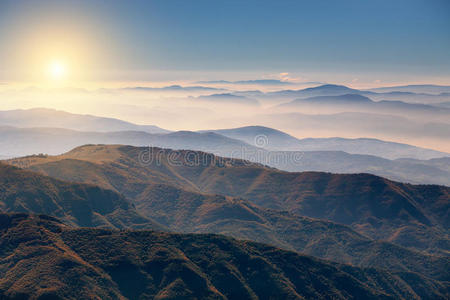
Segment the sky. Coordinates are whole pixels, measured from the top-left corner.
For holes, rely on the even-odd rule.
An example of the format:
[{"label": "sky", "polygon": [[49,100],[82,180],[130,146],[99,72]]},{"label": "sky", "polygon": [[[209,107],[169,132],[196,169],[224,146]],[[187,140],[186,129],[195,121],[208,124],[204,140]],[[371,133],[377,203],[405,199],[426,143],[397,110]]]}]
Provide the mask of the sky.
[{"label": "sky", "polygon": [[291,74],[288,80],[318,80],[359,85],[379,85],[397,83],[431,83],[450,84],[450,1],[427,0],[321,1],[212,1],[208,0],[114,1],[64,1],[0,0],[0,83],[21,82],[42,82],[45,78],[65,71],[73,82],[109,82],[197,80],[278,78],[283,74]]}]

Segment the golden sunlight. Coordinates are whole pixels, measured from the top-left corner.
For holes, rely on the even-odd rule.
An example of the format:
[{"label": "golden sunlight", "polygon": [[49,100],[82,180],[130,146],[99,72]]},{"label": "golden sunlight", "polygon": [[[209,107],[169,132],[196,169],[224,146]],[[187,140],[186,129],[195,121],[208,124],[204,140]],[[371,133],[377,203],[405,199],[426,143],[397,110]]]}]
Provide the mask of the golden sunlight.
[{"label": "golden sunlight", "polygon": [[64,79],[67,75],[67,67],[65,63],[64,62],[55,60],[56,61],[51,62],[48,67],[48,73],[52,80],[60,80]]}]

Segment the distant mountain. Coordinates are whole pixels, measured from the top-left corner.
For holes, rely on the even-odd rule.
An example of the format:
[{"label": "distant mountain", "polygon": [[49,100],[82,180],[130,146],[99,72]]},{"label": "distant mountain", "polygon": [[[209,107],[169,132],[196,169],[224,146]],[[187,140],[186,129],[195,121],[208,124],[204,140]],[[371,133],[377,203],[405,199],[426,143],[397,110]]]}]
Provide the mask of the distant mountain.
[{"label": "distant mountain", "polygon": [[309,98],[321,96],[338,96],[352,94],[360,95],[368,97],[373,100],[379,101],[379,100],[402,101],[408,103],[433,104],[450,100],[450,87],[446,86],[425,86],[403,86],[388,88],[381,88],[366,90],[353,89],[345,86],[339,85],[326,84],[310,88],[295,90],[283,90],[267,93],[263,95],[255,95],[258,97],[264,98],[287,99],[293,100],[297,98]]},{"label": "distant mountain", "polygon": [[357,104],[362,103],[373,103],[373,101],[367,97],[357,94],[342,94],[344,95],[332,96],[321,96],[311,97],[303,99],[298,99],[291,102],[288,104],[307,103],[333,104],[346,103],[353,104],[353,103]]},{"label": "distant mountain", "polygon": [[449,114],[450,110],[449,110],[445,108],[440,108],[434,105],[422,104],[413,103],[409,103],[401,101],[390,101],[384,100],[382,101],[374,102],[378,104],[376,105],[382,106],[386,108],[398,109],[411,110],[417,110],[430,111],[438,113],[442,113]]},{"label": "distant mountain", "polygon": [[166,184],[189,191],[223,195],[244,198],[259,206],[279,210],[288,210],[296,214],[333,221],[351,226],[355,230],[376,239],[384,239],[404,246],[431,251],[450,251],[448,232],[449,225],[447,215],[449,210],[450,188],[442,186],[417,186],[393,182],[383,178],[367,174],[353,174],[345,175],[309,172],[299,173],[290,173],[235,159],[219,158],[203,152],[162,150],[157,148],[138,148],[127,146],[111,146],[93,145],[78,148],[61,156],[53,157],[27,157],[10,161],[9,163],[34,170],[64,180],[72,180],[98,184],[106,188],[112,188],[133,199],[145,191],[149,184]]},{"label": "distant mountain", "polygon": [[180,92],[211,92],[223,90],[224,89],[220,89],[211,87],[197,86],[190,86],[170,85],[172,86],[160,87],[130,87],[122,88],[119,90],[128,91],[135,91],[156,92],[163,91]]},{"label": "distant mountain", "polygon": [[231,103],[235,104],[252,105],[259,105],[259,103],[257,100],[243,96],[240,96],[229,93],[222,93],[224,94],[219,94],[205,95],[196,97],[196,99],[204,101],[209,101],[219,103]]},{"label": "distant mountain", "polygon": [[52,215],[59,218],[67,224],[75,226],[114,228],[135,228],[162,229],[163,227],[138,213],[133,205],[118,193],[89,184],[78,184],[65,182],[11,166],[0,163],[0,212],[17,212]]},{"label": "distant mountain", "polygon": [[446,93],[450,93],[450,86],[434,85],[426,84],[422,84],[424,85],[407,85],[401,86],[383,87],[370,89],[370,91],[379,92],[393,92],[398,91],[402,92],[419,93],[428,93],[435,94]]},{"label": "distant mountain", "polygon": [[423,93],[401,92],[399,91],[385,92],[361,91],[361,95],[367,96],[376,101],[380,100],[401,101],[409,103],[428,104],[432,105],[436,105],[440,102],[446,101],[450,100],[450,93],[431,94],[427,93]]},{"label": "distant mountain", "polygon": [[265,95],[270,97],[297,98],[303,98],[319,96],[331,96],[347,94],[358,94],[361,92],[358,90],[349,88],[345,86],[341,85],[325,84],[320,86],[303,89],[297,90],[286,90],[270,92]]},{"label": "distant mountain", "polygon": [[430,113],[428,118],[419,117],[415,119],[411,118],[411,114],[395,114],[383,112],[374,113],[362,112],[353,112],[329,113],[321,111],[321,114],[310,114],[297,112],[290,109],[280,113],[273,111],[269,113],[252,117],[250,116],[247,121],[251,124],[259,124],[275,128],[284,128],[289,129],[290,133],[298,135],[319,136],[341,136],[344,134],[348,137],[354,137],[369,136],[384,140],[397,140],[400,138],[405,141],[409,141],[421,145],[439,145],[444,149],[450,149],[450,125],[447,121],[446,115],[438,115]]},{"label": "distant mountain", "polygon": [[233,139],[240,140],[250,145],[260,147],[269,150],[291,150],[296,147],[299,141],[298,139],[290,135],[278,130],[267,127],[261,126],[247,126],[243,127],[228,129],[204,130],[199,132],[213,132]]},{"label": "distant mountain", "polygon": [[214,132],[227,137],[243,141],[251,145],[256,145],[258,142],[258,147],[273,151],[343,151],[352,154],[357,154],[377,156],[388,159],[409,158],[424,160],[449,156],[450,158],[450,153],[441,152],[429,149],[412,146],[410,145],[367,138],[348,139],[344,138],[312,138],[298,139],[290,135],[278,130],[262,126],[248,126],[239,128],[212,130],[205,130],[201,132]]},{"label": "distant mountain", "polygon": [[260,80],[251,80],[231,81],[224,80],[210,81],[200,81],[197,83],[202,84],[229,84],[250,85],[291,85],[294,83],[287,81],[283,81],[275,79],[262,79]]},{"label": "distant mountain", "polygon": [[146,132],[138,131],[100,132],[85,132],[65,129],[53,128],[26,128],[4,127],[0,126],[0,154],[6,157],[11,157],[24,156],[34,154],[47,154],[54,155],[66,152],[76,147],[87,144],[120,144],[136,146],[153,146],[176,149],[192,149],[217,153],[226,156],[232,155],[233,151],[238,151],[245,148],[250,150],[254,148],[242,142],[212,132],[206,133],[199,133],[186,131],[182,131],[165,134],[151,134]]},{"label": "distant mountain", "polygon": [[301,108],[315,108],[323,110],[327,109],[331,112],[348,111],[373,112],[377,112],[393,114],[402,114],[406,113],[418,115],[429,115],[440,116],[444,115],[450,117],[450,109],[426,104],[409,103],[401,101],[389,101],[385,100],[379,101],[373,101],[368,97],[357,94],[342,94],[344,95],[332,96],[321,96],[304,98],[300,98],[287,103],[280,104],[276,108],[286,108],[291,109],[296,107]]},{"label": "distant mountain", "polygon": [[139,131],[143,131],[151,133],[166,133],[170,131],[151,125],[138,125],[117,119],[101,117],[89,115],[72,114],[67,112],[43,108],[36,108],[34,109],[20,110],[0,111],[0,126],[28,127],[51,127],[85,131],[97,131],[101,132],[112,131],[127,131],[132,130]]},{"label": "distant mountain", "polygon": [[271,152],[266,156],[261,156],[261,161],[282,170],[294,172],[313,171],[338,173],[340,174],[363,173],[368,173],[388,178],[394,180],[416,184],[438,184],[450,186],[450,168],[446,164],[439,165],[430,160],[416,160],[408,159],[390,160],[370,155],[350,154],[340,151],[296,151],[294,152]]},{"label": "distant mountain", "polygon": [[442,152],[400,143],[384,141],[376,139],[364,138],[351,139],[341,138],[307,138],[299,140],[301,141],[295,147],[296,150],[312,151],[344,151],[351,154],[355,154],[370,155],[382,157],[389,159],[410,158],[421,160],[426,160],[434,158],[446,157],[450,157],[449,153]]},{"label": "distant mountain", "polygon": [[215,235],[191,235],[171,234],[148,231],[120,231],[96,229],[75,229],[61,224],[58,220],[45,216],[30,216],[22,214],[7,215],[0,214],[0,254],[0,274],[7,274],[0,281],[0,297],[5,299],[28,298],[44,299],[75,298],[89,299],[93,297],[122,299],[159,298],[183,299],[188,298],[215,299],[269,299],[273,298],[294,299],[300,298],[345,299],[352,297],[360,299],[446,299],[450,292],[447,284],[424,277],[418,273],[396,272],[351,267],[347,265],[334,264],[256,243],[237,241],[233,239]]},{"label": "distant mountain", "polygon": [[[322,171],[340,173],[358,173],[365,172],[387,177],[396,180],[414,183],[430,183],[450,185],[450,169],[443,164],[437,164],[427,161],[394,161],[374,156],[351,154],[340,151],[308,151],[312,149],[340,149],[357,152],[371,152],[388,156],[397,157],[408,154],[419,156],[443,156],[447,154],[404,145],[373,140],[317,139],[298,140],[281,132],[266,127],[246,127],[241,129],[218,131],[231,137],[212,132],[195,132],[183,131],[166,134],[152,134],[134,131],[101,133],[97,132],[82,132],[64,129],[46,128],[24,128],[0,127],[0,148],[5,158],[23,156],[34,154],[46,154],[55,155],[63,153],[81,145],[102,143],[107,144],[117,144],[137,146],[151,146],[182,150],[198,150],[212,153],[216,155],[241,159],[245,159],[287,171]],[[278,148],[292,150],[288,152],[284,151],[267,151]]]}]

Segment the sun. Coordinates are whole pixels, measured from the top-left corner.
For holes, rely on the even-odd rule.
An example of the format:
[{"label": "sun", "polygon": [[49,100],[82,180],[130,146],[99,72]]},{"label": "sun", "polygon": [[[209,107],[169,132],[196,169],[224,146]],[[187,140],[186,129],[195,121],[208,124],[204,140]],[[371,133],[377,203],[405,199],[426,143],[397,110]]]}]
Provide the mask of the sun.
[{"label": "sun", "polygon": [[48,66],[48,73],[51,79],[56,80],[60,80],[64,79],[67,75],[67,67],[65,63],[61,61],[55,60],[56,61],[52,61]]}]

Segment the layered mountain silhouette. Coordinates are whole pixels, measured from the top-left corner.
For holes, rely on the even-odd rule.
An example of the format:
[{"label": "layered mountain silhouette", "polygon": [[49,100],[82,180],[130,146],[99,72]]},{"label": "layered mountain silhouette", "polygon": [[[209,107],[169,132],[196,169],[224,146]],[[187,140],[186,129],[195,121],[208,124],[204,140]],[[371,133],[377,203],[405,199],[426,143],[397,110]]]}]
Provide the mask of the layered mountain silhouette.
[{"label": "layered mountain silhouette", "polygon": [[400,114],[408,113],[409,116],[413,116],[417,118],[431,116],[443,121],[450,115],[450,110],[446,108],[426,104],[410,103],[399,101],[386,100],[378,101],[372,101],[369,97],[353,93],[354,94],[349,94],[325,96],[319,96],[296,99],[290,102],[281,104],[276,107],[281,110],[304,109],[331,113],[336,112],[347,112],[351,111],[356,112],[366,112],[370,113],[375,112],[389,114]]},{"label": "layered mountain silhouette", "polygon": [[[89,185],[64,182],[2,164],[0,203],[1,212],[22,212],[57,216],[68,225],[109,228],[144,228],[189,233],[217,233],[241,239],[257,241],[331,260],[363,267],[374,267],[392,270],[417,272],[438,280],[447,280],[449,275],[446,270],[448,263],[446,259],[413,251],[385,242],[378,242],[360,234],[346,226],[322,220],[308,218],[282,211],[263,208],[241,198],[235,198],[189,191],[165,184],[153,184],[150,179],[138,195],[131,190],[123,190],[136,205],[131,205],[129,201],[112,191]],[[89,179],[100,183],[95,174],[90,172]],[[82,168],[89,169],[89,165],[78,165],[77,169]],[[109,178],[104,178],[104,185]],[[74,164],[65,166],[73,168]],[[141,185],[135,182],[134,187]],[[86,175],[81,171],[80,176]],[[416,261],[423,262],[417,265]]]},{"label": "layered mountain silhouette", "polygon": [[[227,137],[243,141],[251,145],[257,145],[267,150],[276,151],[343,151],[352,154],[359,154],[376,156],[389,159],[408,158],[423,160],[445,157],[450,155],[449,153],[393,142],[367,138],[359,138],[353,139],[334,137],[336,138],[310,138],[298,139],[284,132],[274,129],[262,126],[247,126],[230,129],[206,130],[201,132],[214,132]],[[258,143],[257,138],[263,136],[264,140]]]},{"label": "layered mountain silhouette", "polygon": [[86,115],[74,114],[58,110],[43,108],[34,108],[36,109],[0,111],[0,125],[4,126],[23,127],[46,127],[61,128],[84,131],[96,131],[100,132],[111,131],[128,131],[132,130],[137,131],[141,131],[153,133],[166,133],[170,131],[151,125],[138,125],[117,119]]},{"label": "layered mountain silhouette", "polygon": [[258,206],[278,210],[288,210],[295,214],[332,221],[348,225],[358,232],[375,239],[384,239],[403,246],[434,252],[447,252],[450,248],[448,240],[448,210],[449,188],[435,185],[419,186],[399,183],[369,174],[351,174],[345,175],[309,172],[299,173],[289,173],[241,160],[217,157],[204,152],[167,150],[156,148],[139,148],[128,146],[91,145],[77,148],[61,156],[35,156],[11,160],[9,163],[64,180],[92,183],[118,191],[131,199],[140,199],[150,184],[167,184],[190,192],[214,194],[243,198]]},{"label": "layered mountain silhouette", "polygon": [[357,94],[345,94],[341,95],[325,96],[320,96],[297,99],[285,105],[306,104],[308,103],[313,104],[364,104],[373,103],[373,101],[368,97]]},{"label": "layered mountain silhouette", "polygon": [[[345,151],[352,154],[366,154],[378,156],[390,159],[403,158],[428,159],[446,156],[449,153],[444,153],[397,143],[372,139],[380,143],[367,145],[367,139],[341,139],[341,143],[335,143],[338,138],[324,139],[297,139],[281,131],[263,126],[248,126],[237,128],[217,130],[209,129],[202,132],[215,132],[228,137],[241,140],[251,145],[255,145],[255,136],[264,134],[268,139],[266,144],[261,146],[267,150],[288,151],[296,150],[303,151]],[[68,113],[50,109],[39,108],[24,110],[0,111],[0,127],[2,131],[2,148],[7,147],[9,135],[14,139],[14,132],[8,132],[20,128],[24,130],[33,128],[38,133],[45,129],[48,135],[59,129],[68,129],[91,134],[100,132],[110,134],[120,132],[124,136],[126,132],[133,136],[138,132],[158,134],[169,133],[167,130],[155,128],[154,126],[138,125],[116,119]],[[299,121],[310,118],[309,122],[316,126],[319,121],[325,124],[328,117],[341,124],[345,123],[343,119],[336,120],[331,116],[316,116],[317,122],[313,120],[313,116],[298,115]],[[419,128],[415,128],[412,124],[396,124],[395,127],[402,126],[410,127],[420,133]],[[338,114],[337,116],[347,117],[349,122],[356,122],[350,115]],[[357,117],[370,122],[371,115],[364,115]],[[391,124],[388,119],[375,120],[381,124]],[[434,130],[432,126],[442,126],[437,123],[430,124],[426,128]],[[16,133],[25,136],[30,133],[25,131]],[[289,120],[294,114],[281,118]],[[316,141],[321,145],[312,145]],[[352,141],[344,146],[340,144]],[[322,145],[328,141],[330,145]],[[69,134],[77,135],[76,131]],[[349,95],[355,97],[361,97],[358,95]],[[370,149],[376,146],[376,151]],[[58,135],[58,131],[53,134]],[[309,145],[304,145],[306,141]]]},{"label": "layered mountain silhouette", "polygon": [[278,98],[280,97],[287,98],[297,98],[301,97],[303,98],[319,96],[329,96],[347,94],[357,94],[361,92],[356,89],[349,88],[342,85],[326,84],[318,86],[304,89],[296,90],[284,90],[267,93],[267,96]]},{"label": "layered mountain silhouette", "polygon": [[310,114],[302,112],[300,108],[296,111],[289,109],[279,112],[271,111],[266,114],[262,114],[248,118],[248,123],[253,124],[260,124],[266,126],[278,128],[289,128],[290,132],[297,135],[306,136],[338,137],[344,135],[354,137],[362,137],[369,136],[384,140],[402,141],[413,142],[418,145],[429,147],[433,145],[438,145],[443,149],[449,149],[450,133],[450,125],[446,116],[440,114],[436,115],[428,115],[427,117],[411,118],[415,114],[406,114],[400,111],[396,114],[385,112],[344,112],[344,109],[337,113],[334,111],[316,113]]},{"label": "layered mountain silhouette", "polygon": [[419,93],[442,94],[440,93],[450,93],[450,86],[436,85],[426,84],[422,84],[424,85],[409,85],[399,86],[385,87],[375,88],[371,89],[371,91],[378,92],[393,92],[398,91],[402,92]]},{"label": "layered mountain silhouette", "polygon": [[181,131],[165,134],[153,134],[142,131],[93,132],[77,131],[68,129],[52,128],[21,128],[0,126],[0,136],[3,138],[0,140],[1,150],[5,156],[20,156],[43,153],[50,154],[58,154],[66,152],[78,146],[86,144],[119,144],[139,146],[154,146],[177,149],[193,149],[218,153],[220,152],[224,155],[228,155],[243,148],[257,149],[241,141],[229,138],[212,132],[200,133],[185,131]]},{"label": "layered mountain silhouette", "polygon": [[[178,116],[194,119],[198,108],[206,103],[215,125],[226,129],[172,132],[153,125],[140,125],[112,118],[75,114],[44,108],[0,112],[0,159],[13,158],[0,163],[0,299],[118,298],[284,299],[448,299],[450,295],[450,241],[449,237],[450,157],[448,153],[375,139],[317,138],[300,139],[270,127],[254,126],[227,129],[223,124],[260,124],[284,129],[298,136],[369,136],[446,149],[449,135],[448,124],[450,92],[446,86],[420,85],[364,90],[329,84],[303,89],[293,89],[303,85],[277,80],[207,82],[209,86],[134,87],[91,91],[66,89],[55,90],[59,94],[130,96],[129,106],[143,107],[142,117],[155,117],[150,107],[163,113],[172,113],[170,105],[201,104],[196,108],[179,110]],[[259,85],[261,90],[243,90],[245,85]],[[206,126],[190,124],[190,129]],[[163,123],[170,129],[178,125]]]},{"label": "layered mountain silhouette", "polygon": [[[206,84],[211,85],[209,84],[230,85],[234,85],[232,84],[241,85],[250,85],[271,86],[279,86],[292,85],[296,84],[294,82],[276,79],[255,79],[251,80],[243,80],[235,81],[223,80],[201,81],[200,81],[196,83],[202,84]],[[301,83],[304,84],[317,84],[317,82],[307,82],[305,83]]]},{"label": "layered mountain silhouette", "polygon": [[352,94],[365,96],[375,100],[405,100],[406,102],[425,103],[434,103],[440,99],[448,99],[450,91],[450,86],[426,85],[415,85],[377,88],[366,90],[353,89],[342,85],[328,84],[303,89],[295,90],[283,90],[267,93],[263,96],[266,97],[280,98],[284,99],[307,98],[325,96],[338,96]]},{"label": "layered mountain silhouette", "polygon": [[410,299],[414,298],[443,299],[448,298],[449,290],[445,284],[422,276],[416,273],[383,271],[375,269],[356,268],[345,265],[333,264],[295,253],[252,242],[243,242],[217,235],[186,235],[162,233],[147,231],[119,231],[100,229],[71,228],[50,217],[21,214],[8,215],[0,213],[0,262],[0,274],[4,274],[0,280],[0,296],[6,299],[29,298],[49,299],[62,298],[126,298],[130,299],[151,298],[252,299],[284,298],[288,299],[307,298],[338,299],[356,298],[361,299]]},{"label": "layered mountain silhouette", "polygon": [[[221,156],[244,159],[289,171],[322,171],[338,173],[358,173],[365,172],[387,177],[394,180],[415,183],[429,183],[450,185],[450,163],[438,163],[434,160],[390,160],[371,155],[350,154],[340,151],[321,151],[332,149],[341,149],[345,151],[384,153],[385,156],[400,157],[441,157],[449,154],[436,151],[400,144],[368,139],[305,139],[299,140],[282,132],[267,128],[257,126],[211,132],[195,132],[183,131],[165,134],[154,134],[138,131],[114,132],[83,132],[64,129],[50,128],[26,128],[0,127],[0,144],[3,154],[7,158],[32,154],[60,154],[84,144],[120,144],[138,146],[152,146],[175,149],[188,149],[205,151]],[[281,151],[276,149],[287,149],[291,152]]]}]

